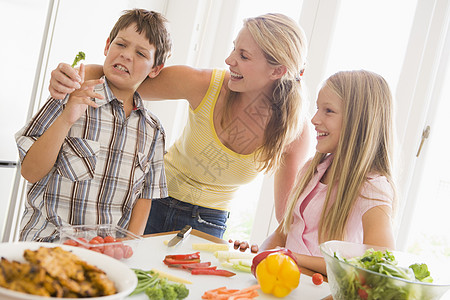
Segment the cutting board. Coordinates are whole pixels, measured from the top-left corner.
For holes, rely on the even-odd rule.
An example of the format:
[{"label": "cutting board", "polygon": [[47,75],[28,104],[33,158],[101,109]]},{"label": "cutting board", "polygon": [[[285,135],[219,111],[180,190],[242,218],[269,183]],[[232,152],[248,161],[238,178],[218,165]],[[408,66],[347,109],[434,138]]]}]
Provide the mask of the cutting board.
[{"label": "cutting board", "polygon": [[[188,271],[169,268],[162,262],[166,254],[184,254],[196,252],[192,248],[192,243],[206,243],[211,241],[199,236],[197,237],[194,232],[174,247],[168,248],[163,242],[169,240],[176,234],[163,235],[144,238],[132,257],[124,262],[130,267],[149,270],[154,268],[191,281],[193,283],[186,285],[190,291],[187,299],[200,299],[204,292],[208,290],[224,286],[228,288],[233,288],[242,289],[258,283],[251,273],[234,271],[237,275],[229,278],[220,276],[202,275],[191,275]],[[327,282],[319,286],[314,285],[310,276],[302,274],[300,278],[300,285],[293,292],[283,299],[309,300],[320,299],[330,295],[330,290]],[[220,269],[224,269],[220,264],[218,259],[214,257],[213,253],[200,251],[200,257],[202,262],[210,261],[212,266],[216,266]],[[261,290],[257,290],[260,295],[257,299],[281,299],[270,295],[264,294]],[[144,293],[126,298],[134,300],[148,300],[148,298]]]}]

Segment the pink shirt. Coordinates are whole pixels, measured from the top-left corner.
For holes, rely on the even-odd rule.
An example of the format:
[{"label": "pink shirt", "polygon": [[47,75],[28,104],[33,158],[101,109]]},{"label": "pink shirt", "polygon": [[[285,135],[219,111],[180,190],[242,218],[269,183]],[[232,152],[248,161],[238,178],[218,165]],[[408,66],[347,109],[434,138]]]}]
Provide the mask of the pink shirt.
[{"label": "pink shirt", "polygon": [[[294,214],[292,223],[286,241],[286,247],[294,252],[307,255],[318,256],[322,256],[319,248],[318,237],[318,226],[324,203],[327,191],[327,185],[319,182],[332,160],[330,155],[318,166],[318,170],[305,190],[299,197],[293,212]],[[372,174],[364,185],[361,193],[364,197],[358,198],[348,220],[345,240],[357,243],[363,243],[363,235],[362,216],[370,209],[376,206],[385,205],[392,207],[393,191],[391,186],[387,181],[386,177]],[[308,164],[302,169],[306,170]]]}]

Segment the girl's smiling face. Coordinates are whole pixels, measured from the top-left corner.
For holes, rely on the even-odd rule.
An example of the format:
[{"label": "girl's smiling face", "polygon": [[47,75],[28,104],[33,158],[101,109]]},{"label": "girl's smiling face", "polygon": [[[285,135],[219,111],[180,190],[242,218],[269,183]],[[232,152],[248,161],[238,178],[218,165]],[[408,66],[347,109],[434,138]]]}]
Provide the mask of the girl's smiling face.
[{"label": "girl's smiling face", "polygon": [[311,121],[314,126],[317,133],[317,141],[316,150],[321,153],[334,153],[338,146],[342,123],[344,106],[341,98],[336,95],[331,89],[325,86],[320,90],[317,101],[317,111]]}]

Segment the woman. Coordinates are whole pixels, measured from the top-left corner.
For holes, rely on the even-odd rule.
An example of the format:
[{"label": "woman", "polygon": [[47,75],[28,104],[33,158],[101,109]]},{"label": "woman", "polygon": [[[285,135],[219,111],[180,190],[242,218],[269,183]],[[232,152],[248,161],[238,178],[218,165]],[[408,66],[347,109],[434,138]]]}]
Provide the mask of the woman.
[{"label": "woman", "polygon": [[[157,77],[143,82],[138,90],[143,99],[187,99],[190,105],[188,122],[182,134],[165,156],[165,165],[170,198],[153,201],[146,233],[154,233],[181,229],[184,225],[189,224],[194,228],[219,237],[224,233],[234,192],[242,185],[252,181],[260,171],[275,171],[275,199],[277,219],[283,215],[286,200],[298,171],[305,161],[309,145],[308,127],[303,128],[301,85],[300,77],[304,69],[307,47],[304,33],[293,20],[281,14],[267,14],[246,20],[234,43],[234,49],[225,61],[229,66],[229,71],[197,69],[185,66],[175,66],[164,68]],[[60,98],[73,91],[78,85],[76,71],[66,64],[61,64],[52,73],[50,91],[53,97]],[[87,66],[87,79],[101,77],[101,68]]]}]

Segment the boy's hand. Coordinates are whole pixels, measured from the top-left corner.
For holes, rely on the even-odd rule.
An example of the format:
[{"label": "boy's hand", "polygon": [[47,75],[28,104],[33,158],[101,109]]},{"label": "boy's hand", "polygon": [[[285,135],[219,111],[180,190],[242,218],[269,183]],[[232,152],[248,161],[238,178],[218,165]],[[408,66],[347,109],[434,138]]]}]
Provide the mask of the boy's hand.
[{"label": "boy's hand", "polygon": [[65,108],[61,116],[62,116],[67,123],[71,125],[75,123],[85,112],[88,106],[93,106],[91,107],[98,108],[97,104],[90,99],[95,98],[103,98],[103,96],[95,92],[94,91],[94,87],[98,84],[104,81],[101,79],[84,81],[84,65],[80,65],[80,72],[79,76],[81,80],[81,84],[80,88],[71,93]]}]

